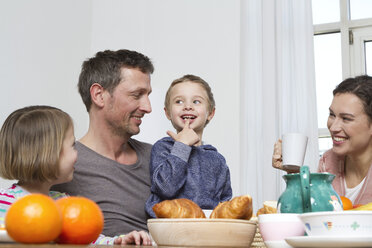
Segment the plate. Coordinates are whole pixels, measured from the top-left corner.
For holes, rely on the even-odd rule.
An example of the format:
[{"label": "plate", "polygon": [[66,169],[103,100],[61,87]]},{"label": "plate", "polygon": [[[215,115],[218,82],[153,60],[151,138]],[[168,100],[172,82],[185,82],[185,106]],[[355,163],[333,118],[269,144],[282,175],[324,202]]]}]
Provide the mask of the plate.
[{"label": "plate", "polygon": [[372,247],[372,237],[346,237],[324,236],[299,236],[297,237],[290,237],[285,239],[287,243],[296,248],[299,247],[340,247],[338,248],[345,247]]},{"label": "plate", "polygon": [[14,242],[13,239],[10,238],[6,231],[7,230],[0,230],[0,242]]},{"label": "plate", "polygon": [[208,219],[213,211],[214,210],[205,209],[201,210],[203,211],[207,219]]},{"label": "plate", "polygon": [[292,248],[292,246],[291,246],[284,240],[280,240],[276,241],[264,241],[266,247],[269,248]]}]

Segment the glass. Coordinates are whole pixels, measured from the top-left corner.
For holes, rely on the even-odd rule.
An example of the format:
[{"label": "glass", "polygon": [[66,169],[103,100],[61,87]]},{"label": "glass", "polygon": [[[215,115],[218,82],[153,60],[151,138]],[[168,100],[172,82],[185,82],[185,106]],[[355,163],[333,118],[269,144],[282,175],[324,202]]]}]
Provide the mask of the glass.
[{"label": "glass", "polygon": [[372,1],[370,0],[350,0],[350,18],[351,20],[368,18],[372,18],[372,10],[371,12],[372,6]]},{"label": "glass", "polygon": [[334,89],[342,80],[342,71],[341,48],[341,37],[340,33],[329,33],[331,34],[314,35],[314,51],[315,61],[316,83],[317,105],[318,128],[327,128],[327,121],[329,113],[329,107],[332,101],[333,97],[332,93]]},{"label": "glass", "polygon": [[340,20],[340,9],[339,0],[312,0],[313,23],[314,24],[318,24],[334,22],[339,22]]},{"label": "glass", "polygon": [[365,44],[365,52],[366,68],[366,74],[372,76],[372,41],[366,41]]}]

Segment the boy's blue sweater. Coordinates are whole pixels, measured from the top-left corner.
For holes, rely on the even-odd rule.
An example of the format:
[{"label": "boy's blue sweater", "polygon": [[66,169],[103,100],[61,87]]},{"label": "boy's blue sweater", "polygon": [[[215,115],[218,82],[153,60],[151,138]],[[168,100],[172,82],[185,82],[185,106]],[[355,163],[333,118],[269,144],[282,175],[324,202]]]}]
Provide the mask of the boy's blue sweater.
[{"label": "boy's blue sweater", "polygon": [[191,146],[186,145],[180,142],[175,142],[171,137],[165,137],[155,143],[152,148],[150,167],[150,174],[152,183],[150,196],[146,203],[146,211],[152,218],[156,217],[152,209],[155,204],[164,200],[180,198],[186,198],[192,200],[203,209],[212,209],[217,206],[219,202],[230,200],[232,196],[232,192],[230,180],[230,174],[229,169],[223,156],[211,145]]}]

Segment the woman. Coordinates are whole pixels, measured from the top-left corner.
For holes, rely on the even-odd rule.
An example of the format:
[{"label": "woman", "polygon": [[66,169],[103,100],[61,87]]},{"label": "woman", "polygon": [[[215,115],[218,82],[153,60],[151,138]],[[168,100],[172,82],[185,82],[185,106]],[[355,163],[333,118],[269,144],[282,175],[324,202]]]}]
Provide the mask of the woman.
[{"label": "woman", "polygon": [[[323,154],[319,162],[318,172],[329,172],[336,176],[332,184],[335,190],[340,196],[344,196],[350,199],[354,205],[372,202],[372,100],[372,77],[366,76],[360,76],[353,78],[349,78],[340,83],[333,92],[334,97],[329,109],[330,113],[328,118],[327,125],[331,135],[334,147]],[[281,143],[279,140],[275,145],[273,159],[273,167],[282,169],[281,160]]]}]

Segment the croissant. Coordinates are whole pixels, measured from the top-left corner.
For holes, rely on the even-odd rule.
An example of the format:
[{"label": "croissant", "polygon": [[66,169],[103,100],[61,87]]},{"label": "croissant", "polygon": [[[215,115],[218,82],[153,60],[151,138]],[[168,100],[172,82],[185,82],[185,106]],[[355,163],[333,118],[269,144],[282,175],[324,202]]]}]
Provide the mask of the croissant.
[{"label": "croissant", "polygon": [[241,196],[235,197],[232,200],[219,203],[218,205],[213,211],[210,216],[210,218],[223,218],[240,219],[249,220],[252,216],[253,209],[252,204],[252,199],[250,195],[245,195]]},{"label": "croissant", "polygon": [[157,218],[206,218],[204,213],[200,207],[195,203],[189,199],[181,198],[180,199],[168,200],[163,201],[154,205],[153,208],[152,208]]}]

